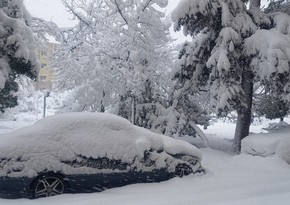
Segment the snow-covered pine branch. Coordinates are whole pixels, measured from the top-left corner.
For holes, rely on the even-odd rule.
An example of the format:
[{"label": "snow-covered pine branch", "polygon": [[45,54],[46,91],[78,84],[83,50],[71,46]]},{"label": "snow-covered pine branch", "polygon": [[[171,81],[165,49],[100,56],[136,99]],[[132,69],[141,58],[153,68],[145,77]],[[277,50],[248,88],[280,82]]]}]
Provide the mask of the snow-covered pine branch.
[{"label": "snow-covered pine branch", "polygon": [[23,0],[16,0],[12,1],[8,0],[2,0],[0,4],[0,28],[1,32],[0,37],[0,94],[1,97],[0,102],[0,111],[4,112],[6,108],[13,107],[17,105],[17,97],[14,95],[17,90],[17,84],[15,81],[16,75],[21,74],[27,75],[28,77],[35,78],[39,68],[39,64],[35,53],[33,37],[32,31],[29,27],[31,18],[28,12],[23,4]]},{"label": "snow-covered pine branch", "polygon": [[255,82],[259,82],[263,84],[270,83],[272,91],[277,93],[282,93],[288,97],[289,90],[289,40],[288,29],[290,21],[288,15],[280,13],[272,13],[266,14],[260,10],[260,0],[251,0],[249,10],[244,1],[236,0],[186,0],[181,2],[173,12],[172,19],[175,23],[175,29],[179,30],[183,27],[184,34],[193,36],[194,40],[190,43],[181,51],[179,68],[177,68],[175,76],[179,84],[179,88],[185,86],[187,81],[196,80],[192,85],[202,88],[207,85],[212,98],[210,105],[214,107],[219,115],[223,115],[232,110],[238,111],[238,121],[236,130],[234,147],[235,151],[239,152],[241,139],[245,137],[249,134],[249,128],[251,121],[251,114],[253,91],[253,86]]}]

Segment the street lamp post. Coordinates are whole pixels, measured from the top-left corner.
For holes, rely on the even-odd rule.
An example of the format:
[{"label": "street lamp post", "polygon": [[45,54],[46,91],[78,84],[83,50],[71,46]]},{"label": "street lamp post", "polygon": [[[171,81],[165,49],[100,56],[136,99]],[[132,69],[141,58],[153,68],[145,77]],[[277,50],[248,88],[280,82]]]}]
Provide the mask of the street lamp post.
[{"label": "street lamp post", "polygon": [[47,117],[46,116],[46,98],[49,97],[50,93],[49,91],[45,91],[44,94],[44,100],[43,113],[43,118]]}]

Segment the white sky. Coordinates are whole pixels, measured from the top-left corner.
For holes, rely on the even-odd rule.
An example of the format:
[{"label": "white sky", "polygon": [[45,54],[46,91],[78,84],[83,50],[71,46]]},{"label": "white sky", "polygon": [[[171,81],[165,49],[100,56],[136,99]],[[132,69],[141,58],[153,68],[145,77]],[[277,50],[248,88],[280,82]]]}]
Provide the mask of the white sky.
[{"label": "white sky", "polygon": [[[74,22],[69,18],[71,18],[68,12],[65,11],[65,8],[61,1],[62,0],[24,0],[24,2],[28,10],[32,16],[35,16],[46,20],[49,21],[55,22],[58,26],[63,27],[69,27],[74,25]],[[182,33],[182,32],[175,33],[171,27],[171,34],[173,38],[178,39],[175,43],[180,43],[185,41],[187,39]],[[168,0],[168,5],[166,8],[166,13],[170,13],[176,7],[180,0]],[[261,1],[265,3],[268,0],[263,0]]]},{"label": "white sky", "polygon": [[[24,2],[28,10],[32,16],[36,16],[42,18],[46,20],[55,22],[56,23],[61,27],[65,27],[72,26],[74,23],[68,18],[70,18],[69,14],[65,11],[65,8],[61,1],[62,0],[24,0]],[[168,13],[172,11],[177,5],[179,1],[180,0],[168,0],[169,3],[166,9]]]},{"label": "white sky", "polygon": [[74,25],[72,24],[74,23],[69,20],[69,15],[65,10],[65,8],[61,1],[62,0],[24,0],[24,5],[25,3],[26,7],[32,16],[35,16],[44,19],[48,21],[52,21],[58,24],[58,26],[63,27],[68,27]]},{"label": "white sky", "polygon": [[[46,20],[49,21],[55,22],[58,26],[63,27],[69,27],[74,25],[74,23],[71,18],[71,17],[68,12],[66,12],[65,8],[61,1],[62,0],[24,0],[24,5],[25,3],[26,7],[32,16],[35,16]],[[176,44],[183,42],[187,39],[182,33],[182,32],[175,33],[171,27],[171,32],[173,39],[177,39]],[[179,0],[168,0],[168,5],[166,8],[166,13],[170,13],[177,5],[179,2]]]}]

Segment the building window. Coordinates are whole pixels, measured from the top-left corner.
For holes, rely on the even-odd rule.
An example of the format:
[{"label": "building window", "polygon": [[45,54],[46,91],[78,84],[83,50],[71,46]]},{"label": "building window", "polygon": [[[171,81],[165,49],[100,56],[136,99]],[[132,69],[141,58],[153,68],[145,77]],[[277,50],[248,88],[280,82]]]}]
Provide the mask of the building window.
[{"label": "building window", "polygon": [[47,54],[46,51],[41,51],[41,55],[44,56],[48,55]]},{"label": "building window", "polygon": [[43,63],[41,64],[41,68],[47,67],[45,66],[48,64]]},{"label": "building window", "polygon": [[41,81],[45,81],[46,80],[46,76],[41,75],[40,78]]}]

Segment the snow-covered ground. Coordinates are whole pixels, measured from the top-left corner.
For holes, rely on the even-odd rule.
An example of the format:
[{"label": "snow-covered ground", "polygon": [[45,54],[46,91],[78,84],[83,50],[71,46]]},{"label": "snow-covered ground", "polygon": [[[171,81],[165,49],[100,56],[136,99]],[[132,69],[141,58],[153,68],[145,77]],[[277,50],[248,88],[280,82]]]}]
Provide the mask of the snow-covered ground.
[{"label": "snow-covered ground", "polygon": [[[84,194],[67,194],[54,197],[34,200],[24,199],[10,200],[0,199],[0,205],[36,205],[40,204],[45,205],[55,204],[70,205],[89,205],[102,204],[111,205],[115,204],[134,205],[183,205],[204,204],[255,205],[288,205],[290,197],[290,165],[276,155],[272,155],[267,157],[254,156],[247,154],[234,155],[229,152],[221,151],[229,149],[230,143],[234,133],[234,123],[218,121],[216,124],[204,131],[209,138],[210,145],[217,149],[205,148],[201,148],[203,155],[202,165],[207,169],[207,174],[192,175],[182,178],[175,178],[165,182],[150,184],[138,184],[117,188],[107,190],[100,193]],[[0,132],[6,132],[13,129],[28,125],[33,123],[33,116],[20,116],[17,121],[6,122],[0,121]],[[261,128],[268,126],[269,122],[265,121],[262,125],[252,126],[251,132],[258,133],[262,131],[267,132]],[[285,131],[283,137],[289,137],[290,129],[286,128],[289,132]],[[290,124],[290,118],[284,120]],[[10,127],[6,130],[4,127]],[[263,137],[263,134],[258,135]]]}]

